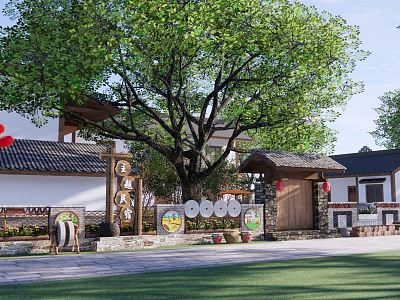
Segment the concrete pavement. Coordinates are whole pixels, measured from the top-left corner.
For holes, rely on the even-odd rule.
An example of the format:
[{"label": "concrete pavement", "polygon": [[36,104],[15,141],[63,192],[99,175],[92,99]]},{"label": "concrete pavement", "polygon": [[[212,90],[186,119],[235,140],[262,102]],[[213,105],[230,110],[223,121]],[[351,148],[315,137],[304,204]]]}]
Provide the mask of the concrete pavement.
[{"label": "concrete pavement", "polygon": [[86,277],[148,272],[173,270],[178,269],[251,263],[289,260],[307,258],[391,251],[400,250],[400,236],[382,236],[384,237],[350,238],[277,242],[255,242],[247,244],[217,245],[172,249],[164,249],[130,252],[87,254],[76,255],[14,258],[6,258],[0,259],[0,284],[10,284],[43,281],[81,278]]}]

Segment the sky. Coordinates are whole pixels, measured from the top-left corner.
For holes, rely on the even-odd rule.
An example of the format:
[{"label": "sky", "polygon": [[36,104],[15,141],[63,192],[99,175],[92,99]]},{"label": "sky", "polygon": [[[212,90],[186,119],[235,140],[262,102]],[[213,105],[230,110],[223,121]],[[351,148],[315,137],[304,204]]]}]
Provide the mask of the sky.
[{"label": "sky", "polygon": [[[301,0],[302,3],[315,6],[320,11],[325,10],[335,15],[339,15],[346,19],[350,24],[360,26],[362,48],[372,53],[365,61],[359,63],[351,78],[365,83],[365,91],[352,97],[344,109],[341,116],[329,126],[338,132],[335,154],[357,152],[364,144],[375,150],[383,149],[377,145],[369,133],[375,129],[374,120],[378,118],[374,108],[379,107],[380,103],[379,97],[386,92],[396,89],[400,89],[400,29],[395,28],[400,25],[400,0]],[[21,120],[19,126],[15,125],[16,116],[8,115],[0,114],[2,121],[14,121],[14,135],[18,138],[27,138],[32,134],[23,129],[30,124],[25,120]],[[10,25],[11,21],[0,12],[0,26]],[[38,131],[45,136],[50,135],[49,128],[43,128]],[[1,11],[8,0],[0,0],[0,7]]]}]

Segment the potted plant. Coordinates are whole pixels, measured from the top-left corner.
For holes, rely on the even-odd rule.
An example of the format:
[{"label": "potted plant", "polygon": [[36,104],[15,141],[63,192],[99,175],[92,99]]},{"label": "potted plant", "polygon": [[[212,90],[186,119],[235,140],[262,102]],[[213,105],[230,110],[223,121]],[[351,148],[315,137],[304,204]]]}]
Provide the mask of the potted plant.
[{"label": "potted plant", "polygon": [[243,232],[240,234],[242,242],[244,243],[248,243],[252,240],[252,236],[251,232]]},{"label": "potted plant", "polygon": [[212,239],[214,244],[221,244],[222,242],[222,234],[218,233],[214,233],[213,235],[212,233]]},{"label": "potted plant", "polygon": [[237,243],[239,240],[240,234],[239,230],[231,229],[225,229],[223,235],[226,242],[226,243],[230,244]]}]

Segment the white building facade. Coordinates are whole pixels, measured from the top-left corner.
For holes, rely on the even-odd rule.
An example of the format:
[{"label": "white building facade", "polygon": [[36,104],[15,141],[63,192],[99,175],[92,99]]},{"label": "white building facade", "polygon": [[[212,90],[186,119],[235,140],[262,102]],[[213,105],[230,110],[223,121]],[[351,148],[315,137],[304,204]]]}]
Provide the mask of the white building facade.
[{"label": "white building facade", "polygon": [[335,160],[345,166],[346,170],[344,174],[327,174],[328,181],[331,185],[330,202],[356,202],[362,204],[372,204],[378,202],[400,202],[400,150],[384,150],[330,156]]}]

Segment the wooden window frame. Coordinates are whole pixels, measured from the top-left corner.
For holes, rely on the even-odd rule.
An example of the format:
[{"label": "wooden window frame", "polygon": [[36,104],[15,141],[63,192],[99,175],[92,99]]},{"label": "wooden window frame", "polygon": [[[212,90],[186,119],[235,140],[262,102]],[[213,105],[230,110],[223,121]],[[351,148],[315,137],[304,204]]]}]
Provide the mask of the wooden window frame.
[{"label": "wooden window frame", "polygon": [[[355,186],[347,186],[347,198],[348,202],[359,202],[359,194],[357,185],[353,185]],[[355,196],[356,198],[354,200],[350,199],[350,190],[351,188],[355,188]]]}]

